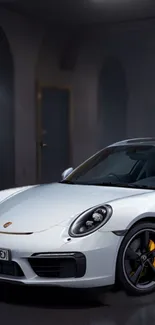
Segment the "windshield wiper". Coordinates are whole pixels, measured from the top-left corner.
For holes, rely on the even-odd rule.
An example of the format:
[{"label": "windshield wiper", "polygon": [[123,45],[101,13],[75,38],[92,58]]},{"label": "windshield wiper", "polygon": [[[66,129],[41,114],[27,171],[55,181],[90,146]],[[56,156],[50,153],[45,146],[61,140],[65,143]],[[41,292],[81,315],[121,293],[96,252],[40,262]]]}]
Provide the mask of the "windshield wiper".
[{"label": "windshield wiper", "polygon": [[[143,189],[148,189],[148,190],[151,188],[146,185],[139,185],[133,184],[129,184],[126,186],[130,188]],[[152,189],[153,189],[153,188],[152,187]]]},{"label": "windshield wiper", "polygon": [[153,187],[151,188],[145,185],[138,185],[130,183],[129,184],[123,183],[116,183],[108,182],[105,182],[101,183],[93,183],[88,185],[101,186],[120,187],[129,188],[144,189],[155,189],[155,187]]},{"label": "windshield wiper", "polygon": [[129,184],[129,187],[133,188],[142,189],[146,189],[151,190],[155,189],[155,186],[139,185],[135,184]]},{"label": "windshield wiper", "polygon": [[139,185],[132,183],[126,184],[128,183],[114,183],[110,182],[94,183],[82,183],[74,182],[67,180],[62,180],[64,181],[60,181],[59,183],[64,184],[79,185],[96,186],[114,187],[119,187],[130,188],[151,190],[155,190],[155,186],[153,187],[145,185]]}]

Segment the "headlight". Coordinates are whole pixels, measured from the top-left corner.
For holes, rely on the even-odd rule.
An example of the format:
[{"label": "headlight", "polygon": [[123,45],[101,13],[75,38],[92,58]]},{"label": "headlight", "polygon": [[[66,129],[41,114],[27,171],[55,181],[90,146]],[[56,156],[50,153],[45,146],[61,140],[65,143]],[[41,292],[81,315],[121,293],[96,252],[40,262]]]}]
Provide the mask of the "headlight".
[{"label": "headlight", "polygon": [[88,235],[92,233],[101,227],[108,221],[112,214],[112,207],[108,205],[103,205],[105,206],[101,206],[93,208],[92,208],[86,211],[80,215],[78,217],[71,225],[69,229],[69,235],[72,237],[80,237]]}]

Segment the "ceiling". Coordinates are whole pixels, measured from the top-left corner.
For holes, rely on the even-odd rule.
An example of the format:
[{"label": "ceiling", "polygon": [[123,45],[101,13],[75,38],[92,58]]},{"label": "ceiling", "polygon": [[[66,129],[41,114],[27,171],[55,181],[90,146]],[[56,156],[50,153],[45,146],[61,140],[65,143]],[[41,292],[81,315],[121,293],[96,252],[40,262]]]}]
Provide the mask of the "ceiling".
[{"label": "ceiling", "polygon": [[62,23],[75,24],[92,23],[115,22],[121,21],[143,19],[147,19],[155,17],[155,0],[0,0],[0,6],[3,6],[9,10],[18,12],[38,20],[39,19],[48,23]]}]

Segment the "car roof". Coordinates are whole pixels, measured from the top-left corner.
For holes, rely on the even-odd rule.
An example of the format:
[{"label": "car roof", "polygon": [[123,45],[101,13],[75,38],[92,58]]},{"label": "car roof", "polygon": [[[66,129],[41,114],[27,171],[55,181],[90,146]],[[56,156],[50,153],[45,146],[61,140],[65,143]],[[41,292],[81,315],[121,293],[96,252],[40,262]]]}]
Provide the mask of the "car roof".
[{"label": "car roof", "polygon": [[110,145],[109,147],[117,146],[132,145],[151,145],[155,146],[155,138],[151,137],[147,137],[143,138],[136,138],[128,139],[117,142]]}]

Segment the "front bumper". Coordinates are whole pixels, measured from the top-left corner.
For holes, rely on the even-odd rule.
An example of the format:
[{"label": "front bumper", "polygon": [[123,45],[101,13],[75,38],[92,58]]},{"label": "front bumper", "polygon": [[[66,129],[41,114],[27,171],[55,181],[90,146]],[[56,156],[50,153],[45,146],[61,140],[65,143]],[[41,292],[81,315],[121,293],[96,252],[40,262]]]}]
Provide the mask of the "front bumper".
[{"label": "front bumper", "polygon": [[0,234],[0,248],[11,250],[11,261],[7,262],[0,262],[0,281],[8,282],[13,282],[31,285],[59,286],[63,287],[82,288],[105,286],[113,285],[115,281],[115,269],[118,250],[121,242],[121,237],[117,236],[111,232],[97,232],[89,236],[82,238],[77,238],[67,241],[67,238],[60,236],[60,230],[61,229],[55,228],[55,236],[57,230],[59,235],[54,237],[58,239],[53,241],[53,243],[49,242],[48,230],[39,234],[35,234],[28,236],[12,235]]}]

